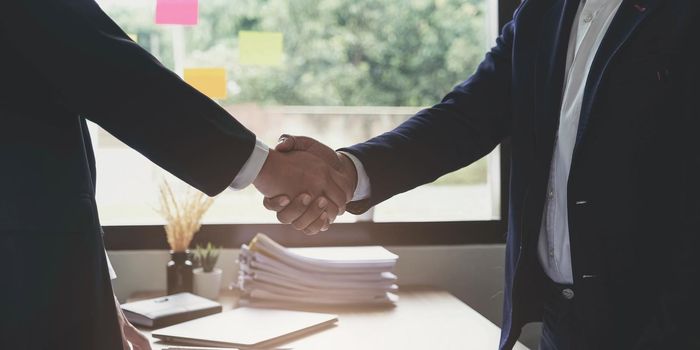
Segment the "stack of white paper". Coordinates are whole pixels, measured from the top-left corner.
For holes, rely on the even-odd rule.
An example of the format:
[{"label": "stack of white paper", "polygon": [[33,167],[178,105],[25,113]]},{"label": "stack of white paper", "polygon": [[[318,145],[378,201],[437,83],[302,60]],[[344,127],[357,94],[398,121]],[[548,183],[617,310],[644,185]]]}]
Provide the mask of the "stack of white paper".
[{"label": "stack of white paper", "polygon": [[399,257],[380,246],[358,247],[295,248],[285,248],[263,234],[258,234],[249,245],[243,245],[239,259],[239,268],[238,287],[246,294],[250,301],[330,305],[349,304],[379,304],[396,302],[398,298],[393,292],[398,289],[395,283],[397,278],[392,272]]}]

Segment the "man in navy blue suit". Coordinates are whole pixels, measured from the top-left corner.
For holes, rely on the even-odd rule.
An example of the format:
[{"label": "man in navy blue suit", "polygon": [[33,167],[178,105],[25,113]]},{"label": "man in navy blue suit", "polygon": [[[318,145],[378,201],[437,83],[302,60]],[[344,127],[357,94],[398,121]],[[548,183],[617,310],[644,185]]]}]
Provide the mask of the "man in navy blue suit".
[{"label": "man in navy blue suit", "polygon": [[284,194],[295,196],[304,190],[315,198],[322,195],[328,218],[334,216],[345,207],[348,179],[310,153],[284,154],[271,150],[216,103],[187,84],[134,42],[91,0],[2,0],[0,4],[0,65],[3,69],[0,82],[0,237],[2,276],[0,287],[0,348],[5,349],[50,349],[121,350],[133,345],[135,349],[149,349],[148,342],[124,320],[112,293],[95,199],[95,161],[86,122],[91,120],[166,170],[212,197],[230,187],[240,189],[252,183],[264,194],[273,196]]},{"label": "man in navy blue suit", "polygon": [[[525,323],[543,321],[541,349],[700,349],[700,158],[696,141],[700,123],[700,26],[700,2],[688,0],[524,0],[474,74],[444,97],[442,102],[420,112],[390,132],[336,152],[310,138],[287,136],[277,150],[312,152],[353,179],[355,189],[347,210],[358,214],[395,195],[434,180],[482,158],[506,137],[512,143],[504,304],[501,349],[511,349]],[[328,228],[317,221],[324,211],[294,198],[266,198],[265,206],[278,212],[279,219],[311,234]]]}]

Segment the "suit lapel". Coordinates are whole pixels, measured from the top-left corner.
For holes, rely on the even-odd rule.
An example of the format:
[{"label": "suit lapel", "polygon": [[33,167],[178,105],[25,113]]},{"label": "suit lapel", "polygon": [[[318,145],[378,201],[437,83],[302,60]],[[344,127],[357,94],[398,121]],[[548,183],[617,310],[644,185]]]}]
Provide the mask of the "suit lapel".
[{"label": "suit lapel", "polygon": [[636,29],[642,21],[652,13],[662,1],[660,0],[624,0],[602,41],[590,69],[583,100],[574,153],[575,156],[590,122],[592,108],[602,79],[609,64],[622,46]]},{"label": "suit lapel", "polygon": [[558,0],[550,11],[544,16],[536,70],[536,99],[538,108],[535,117],[535,140],[537,152],[545,162],[551,162],[551,153],[557,129],[563,91],[567,55],[569,44],[569,39],[574,18],[581,0]]}]

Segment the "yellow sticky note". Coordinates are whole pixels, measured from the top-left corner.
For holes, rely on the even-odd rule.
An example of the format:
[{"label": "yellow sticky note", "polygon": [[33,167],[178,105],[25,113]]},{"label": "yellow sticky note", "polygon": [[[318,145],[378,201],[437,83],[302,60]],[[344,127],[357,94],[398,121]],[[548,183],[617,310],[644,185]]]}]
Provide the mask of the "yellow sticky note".
[{"label": "yellow sticky note", "polygon": [[269,32],[239,31],[239,41],[240,63],[244,65],[278,66],[282,64],[283,50],[283,34],[280,32]]},{"label": "yellow sticky note", "polygon": [[136,34],[127,34],[131,39],[132,41],[137,42],[138,42],[138,35]]},{"label": "yellow sticky note", "polygon": [[184,70],[184,78],[186,82],[204,94],[213,99],[223,99],[227,97],[226,80],[226,72],[224,68],[189,68]]}]

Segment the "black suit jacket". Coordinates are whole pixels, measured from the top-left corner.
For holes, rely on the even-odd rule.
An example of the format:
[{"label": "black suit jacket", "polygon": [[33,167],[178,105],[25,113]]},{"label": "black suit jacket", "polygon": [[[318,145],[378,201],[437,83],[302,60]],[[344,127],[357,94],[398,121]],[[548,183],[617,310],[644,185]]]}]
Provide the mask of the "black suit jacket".
[{"label": "black suit jacket", "polygon": [[[697,137],[700,126],[700,53],[700,2],[693,0],[625,0],[606,34],[589,74],[568,186],[568,207],[575,290],[574,309],[579,322],[575,340],[584,349],[700,349],[700,287],[700,160]],[[364,163],[372,185],[371,199],[350,205],[351,211],[360,212],[394,195],[432,181],[446,173],[468,165],[488,153],[506,137],[512,141],[503,326],[501,348],[511,348],[525,323],[541,319],[543,275],[537,260],[537,243],[562,96],[565,61],[571,27],[579,0],[525,0],[503,30],[496,44],[470,78],[456,87],[441,103],[422,111],[392,131],[347,149]]]},{"label": "black suit jacket", "polygon": [[84,119],[91,120],[168,171],[209,195],[214,195],[228,187],[254,148],[255,136],[215,103],[186,84],[135,43],[90,0],[8,0],[0,3],[0,233],[0,264],[4,270],[0,290],[1,320],[0,343],[9,348],[121,349],[109,279],[106,268],[94,195],[95,170],[92,150]]}]

